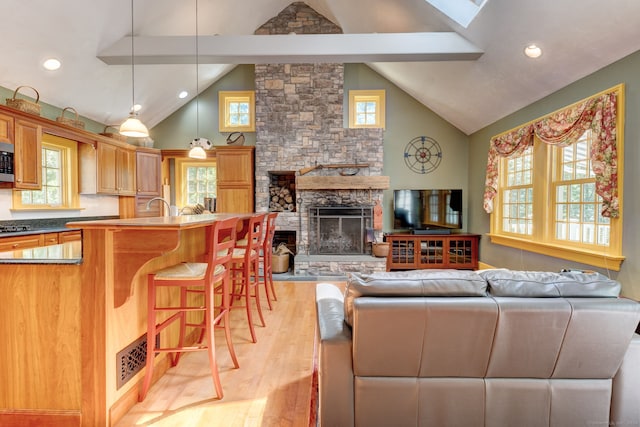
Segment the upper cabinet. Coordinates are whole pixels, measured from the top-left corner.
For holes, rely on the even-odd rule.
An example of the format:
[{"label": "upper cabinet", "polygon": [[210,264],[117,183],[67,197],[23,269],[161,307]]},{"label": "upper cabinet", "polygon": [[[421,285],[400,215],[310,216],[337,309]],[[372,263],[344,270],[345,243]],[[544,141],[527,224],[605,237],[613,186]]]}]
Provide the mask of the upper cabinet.
[{"label": "upper cabinet", "polygon": [[90,144],[79,144],[80,192],[86,194],[106,194],[111,195],[134,196],[136,191],[135,178],[135,147],[123,143],[119,144],[102,142],[97,142],[95,147]]},{"label": "upper cabinet", "polygon": [[136,195],[141,196],[162,196],[161,177],[161,169],[162,157],[161,150],[141,147],[136,150],[136,180],[137,188]]},{"label": "upper cabinet", "polygon": [[14,168],[15,180],[14,187],[18,189],[37,190],[41,188],[42,162],[42,126],[37,123],[21,119],[15,120],[14,159]]},{"label": "upper cabinet", "polygon": [[217,212],[239,213],[254,212],[254,189],[254,147],[250,146],[215,146],[216,157],[217,177]]},{"label": "upper cabinet", "polygon": [[13,144],[14,140],[13,133],[14,135],[14,118],[11,116],[6,114],[0,113],[0,142],[3,142]]}]

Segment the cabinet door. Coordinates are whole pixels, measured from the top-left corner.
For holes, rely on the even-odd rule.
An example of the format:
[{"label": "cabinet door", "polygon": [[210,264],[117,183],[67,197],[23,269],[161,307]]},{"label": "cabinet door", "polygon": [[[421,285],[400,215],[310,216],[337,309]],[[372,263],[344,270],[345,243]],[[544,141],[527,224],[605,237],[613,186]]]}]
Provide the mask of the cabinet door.
[{"label": "cabinet door", "polygon": [[117,156],[118,148],[113,145],[102,143],[97,144],[97,165],[96,169],[97,177],[97,193],[108,194],[117,194],[117,189],[118,185],[117,178],[117,170],[116,166],[117,162]]},{"label": "cabinet door", "polygon": [[43,245],[45,246],[50,245],[54,245],[59,243],[59,234],[57,233],[44,233],[43,236]]},{"label": "cabinet door", "polygon": [[58,239],[59,243],[64,243],[72,241],[80,241],[82,238],[82,232],[79,230],[73,230],[75,231],[60,232],[58,235]]},{"label": "cabinet door", "polygon": [[253,212],[253,201],[254,195],[253,190],[243,187],[226,186],[218,184],[216,206],[216,212],[233,213],[244,213]]},{"label": "cabinet door", "polygon": [[33,234],[35,235],[22,236],[18,237],[0,238],[0,252],[3,252],[16,250],[32,248],[36,247],[43,246],[43,234]]},{"label": "cabinet door", "polygon": [[3,142],[13,144],[14,142],[14,118],[11,116],[3,114],[0,114],[0,142]]},{"label": "cabinet door", "polygon": [[136,151],[136,174],[137,196],[161,196],[161,152]]},{"label": "cabinet door", "polygon": [[15,145],[14,162],[15,188],[20,189],[37,190],[41,188],[42,160],[42,128],[40,125],[21,119],[15,121]]},{"label": "cabinet door", "polygon": [[116,163],[117,171],[117,194],[122,195],[129,195],[134,196],[136,191],[136,178],[135,174],[136,168],[136,158],[135,151],[121,148],[117,148],[117,159]]},{"label": "cabinet door", "polygon": [[419,245],[419,264],[418,268],[446,268],[447,258],[446,256],[447,252],[447,240],[444,238],[432,238],[420,238],[416,240]]},{"label": "cabinet door", "polygon": [[217,212],[227,212],[240,213],[253,212],[255,196],[254,191],[254,147],[216,147],[216,154],[217,182]]},{"label": "cabinet door", "polygon": [[388,236],[387,239],[390,243],[390,247],[387,259],[387,270],[398,269],[413,269],[417,268],[416,255],[419,248],[416,247],[418,243],[415,237],[398,235],[399,236]]}]

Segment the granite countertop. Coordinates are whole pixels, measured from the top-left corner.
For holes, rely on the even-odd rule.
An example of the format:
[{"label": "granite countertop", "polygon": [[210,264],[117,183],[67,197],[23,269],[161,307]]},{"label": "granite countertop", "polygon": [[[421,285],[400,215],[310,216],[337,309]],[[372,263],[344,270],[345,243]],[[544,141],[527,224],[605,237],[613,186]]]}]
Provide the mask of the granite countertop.
[{"label": "granite countertop", "polygon": [[48,233],[69,232],[67,231],[81,230],[78,228],[56,227],[51,228],[42,228],[23,231],[19,231],[5,232],[0,233],[0,238],[16,237],[23,236],[38,234]]},{"label": "granite countertop", "polygon": [[4,252],[0,252],[0,264],[80,264],[82,261],[82,241],[73,241],[60,244]]}]

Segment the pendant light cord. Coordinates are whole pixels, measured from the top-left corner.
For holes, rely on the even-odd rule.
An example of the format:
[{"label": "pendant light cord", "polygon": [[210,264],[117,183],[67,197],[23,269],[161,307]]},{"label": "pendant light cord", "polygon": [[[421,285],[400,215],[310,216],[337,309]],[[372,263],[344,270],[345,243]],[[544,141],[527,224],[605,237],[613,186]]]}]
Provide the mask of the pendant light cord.
[{"label": "pendant light cord", "polygon": [[131,47],[132,61],[131,65],[132,87],[132,100],[131,113],[135,113],[135,70],[134,72],[135,66],[135,62],[134,57],[135,59],[134,48],[134,2],[135,1],[131,0]]},{"label": "pendant light cord", "polygon": [[195,0],[195,37],[196,67],[196,137],[199,138],[199,59],[198,24],[198,0]]}]

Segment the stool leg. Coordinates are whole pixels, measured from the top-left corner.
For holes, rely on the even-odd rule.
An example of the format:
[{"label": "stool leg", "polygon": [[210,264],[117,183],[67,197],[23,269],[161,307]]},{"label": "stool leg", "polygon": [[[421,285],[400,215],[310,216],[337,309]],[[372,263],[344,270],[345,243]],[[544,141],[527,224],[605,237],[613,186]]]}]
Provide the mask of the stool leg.
[{"label": "stool leg", "polygon": [[230,284],[231,280],[228,271],[222,279],[222,306],[221,308],[223,324],[226,342],[235,368],[239,368],[239,365],[232,341],[230,326]]},{"label": "stool leg", "polygon": [[243,293],[245,301],[245,305],[249,327],[253,343],[257,342],[257,340],[253,324],[251,309],[251,282],[251,263],[244,263],[243,268],[243,275],[242,279]]},{"label": "stool leg", "polygon": [[[186,333],[186,314],[184,311],[180,311],[179,314],[180,326],[180,330],[177,347],[183,347]],[[187,303],[187,289],[181,286],[180,291],[180,307],[185,307]],[[177,365],[180,359],[182,352],[169,353],[171,363],[172,368]]]},{"label": "stool leg", "polygon": [[[259,287],[260,283],[259,270],[259,260],[257,257],[252,264],[253,280],[253,286],[257,309],[262,326],[267,326],[264,319],[260,302],[260,296]],[[248,281],[251,282],[251,278],[248,278]]]},{"label": "stool leg", "polygon": [[273,279],[272,266],[272,256],[270,252],[268,255],[268,275],[269,285],[274,302],[275,301],[277,301],[277,295],[276,295],[274,283]]},{"label": "stool leg", "polygon": [[155,313],[155,294],[154,275],[148,275],[148,299],[147,310],[148,312],[147,327],[146,360],[144,380],[139,393],[138,399],[141,403],[145,398],[150,387],[153,374],[154,363],[156,318]]},{"label": "stool leg", "polygon": [[214,385],[219,400],[223,398],[223,391],[219,375],[217,361],[215,355],[215,346],[213,318],[214,318],[214,298],[213,285],[209,286],[206,286],[205,293],[206,302],[205,319],[205,329],[209,361]]},{"label": "stool leg", "polygon": [[270,293],[268,281],[267,259],[267,255],[265,254],[264,253],[261,259],[262,261],[262,267],[261,284],[263,283],[264,285],[266,297],[269,309],[273,310]]}]

